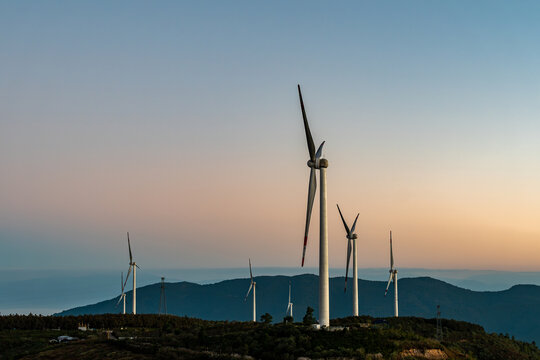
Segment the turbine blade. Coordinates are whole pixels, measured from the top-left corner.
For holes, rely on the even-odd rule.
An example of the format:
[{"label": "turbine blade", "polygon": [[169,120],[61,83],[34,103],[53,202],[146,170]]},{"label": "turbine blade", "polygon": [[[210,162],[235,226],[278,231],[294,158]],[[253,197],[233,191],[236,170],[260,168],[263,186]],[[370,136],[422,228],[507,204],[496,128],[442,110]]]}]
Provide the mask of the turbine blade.
[{"label": "turbine blade", "polygon": [[358,213],[351,228],[351,236],[355,231],[355,229],[358,217],[359,217],[359,213]]},{"label": "turbine blade", "polygon": [[315,157],[316,159],[320,159],[322,155],[322,150],[325,143],[325,141],[323,141],[319,147],[316,153]]},{"label": "turbine blade", "polygon": [[348,273],[352,248],[351,244],[352,240],[350,239],[348,239],[347,256],[346,274],[345,279],[345,289],[344,291],[346,292],[347,287]]},{"label": "turbine blade", "polygon": [[385,292],[385,297],[387,293],[391,282],[393,278],[393,273],[390,273],[390,275],[387,285]]},{"label": "turbine blade", "polygon": [[336,204],[342,221],[344,225],[347,235],[350,235],[350,231],[348,226],[345,221],[338,204]]},{"label": "turbine blade", "polygon": [[291,297],[291,284],[289,281],[289,296],[288,300],[289,298],[288,302],[290,303]]},{"label": "turbine blade", "polygon": [[121,301],[123,296],[123,291],[119,298],[117,303],[116,303],[115,307],[117,307]]},{"label": "turbine blade", "polygon": [[135,265],[139,270],[143,270],[136,264]]},{"label": "turbine blade", "polygon": [[390,231],[390,268],[393,269],[394,265],[393,251],[392,246],[392,231]]},{"label": "turbine blade", "polygon": [[305,109],[301,92],[300,85],[298,85],[298,90],[301,107],[303,118],[304,125],[307,141],[310,158],[310,160],[314,161],[315,159],[315,148],[313,140],[308,123],[307,117]]},{"label": "turbine blade", "polygon": [[291,303],[289,301],[289,305],[288,303],[286,311],[286,316],[288,316],[290,307],[291,307]]},{"label": "turbine blade", "polygon": [[124,290],[124,283],[123,276],[123,272],[121,272],[121,284],[122,294]]},{"label": "turbine blade", "polygon": [[130,263],[132,262],[132,254],[130,245],[129,232],[127,232],[128,246],[129,249]]},{"label": "turbine blade", "polygon": [[316,181],[316,170],[313,168],[311,168],[309,184],[308,193],[307,212],[306,217],[306,221],[304,239],[302,259],[302,268],[304,265],[305,255],[308,237],[309,228],[312,210],[316,191],[317,186]]},{"label": "turbine blade", "polygon": [[253,282],[251,282],[247,293],[245,297],[244,301],[246,301],[250,293],[253,286]]},{"label": "turbine blade", "polygon": [[250,260],[249,258],[249,262],[250,276],[251,282],[253,282],[253,278],[251,264]]},{"label": "turbine blade", "polygon": [[129,278],[129,274],[130,276],[132,266],[130,266],[126,277],[123,285],[123,287],[124,289],[126,285]]}]

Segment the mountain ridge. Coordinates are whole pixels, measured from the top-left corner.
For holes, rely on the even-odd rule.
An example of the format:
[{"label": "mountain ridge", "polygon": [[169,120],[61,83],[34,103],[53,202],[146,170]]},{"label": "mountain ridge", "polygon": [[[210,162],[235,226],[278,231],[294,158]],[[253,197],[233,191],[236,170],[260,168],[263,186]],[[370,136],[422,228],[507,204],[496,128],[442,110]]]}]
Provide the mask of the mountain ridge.
[{"label": "mountain ridge", "polygon": [[[398,279],[400,316],[415,316],[433,319],[436,315],[436,306],[440,304],[443,318],[466,321],[481,324],[489,332],[508,333],[526,341],[540,341],[540,326],[534,321],[540,317],[540,311],[535,304],[540,304],[540,286],[524,284],[515,285],[503,291],[476,291],[465,289],[428,276]],[[249,285],[249,278],[225,280],[211,284],[198,284],[186,281],[166,283],[166,292],[168,313],[176,315],[195,317],[207,320],[226,320],[247,321],[251,319],[251,301],[243,302]],[[294,305],[294,314],[297,321],[303,317],[307,306],[311,306],[318,315],[317,291],[318,287],[318,276],[311,274],[291,276],[277,275],[273,276],[257,276],[257,314],[270,313],[276,322],[284,318],[287,301],[289,280],[292,285],[292,301]],[[384,297],[385,281],[359,280],[359,309],[361,314],[377,317],[388,317],[393,315],[393,289],[389,290],[388,295]],[[343,291],[344,277],[335,277],[330,279],[330,312],[332,318],[351,316],[352,311],[352,293]],[[137,288],[137,313],[158,313],[160,297],[160,282]],[[120,312],[120,307],[115,307],[118,297],[60,312],[55,315],[73,315],[115,313]],[[131,291],[127,291],[126,312],[131,312]]]}]

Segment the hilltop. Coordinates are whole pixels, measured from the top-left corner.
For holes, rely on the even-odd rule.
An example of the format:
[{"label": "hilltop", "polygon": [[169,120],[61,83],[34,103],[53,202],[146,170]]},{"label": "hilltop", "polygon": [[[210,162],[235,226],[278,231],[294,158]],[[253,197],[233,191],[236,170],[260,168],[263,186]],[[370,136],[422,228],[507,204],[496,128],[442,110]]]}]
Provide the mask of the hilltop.
[{"label": "hilltop", "polygon": [[[436,305],[440,304],[443,318],[473,322],[485,327],[487,331],[508,334],[524,341],[540,341],[540,326],[537,321],[540,316],[540,287],[533,285],[518,285],[504,291],[490,292],[480,292],[463,289],[429,277],[399,279],[399,299],[400,315],[434,318],[436,314]],[[184,282],[166,284],[167,305],[169,314],[193,317],[208,320],[229,320],[246,321],[251,319],[251,303],[243,301],[249,284],[249,279],[234,279],[206,285]],[[292,299],[295,317],[303,316],[308,305],[313,307],[317,315],[317,299],[318,277],[314,275],[301,275],[292,277],[282,276],[266,276],[256,277],[257,285],[257,310],[259,315],[266,312],[270,313],[278,322],[285,316],[289,280],[293,289]],[[377,317],[390,317],[393,313],[393,290],[384,298],[385,282],[359,280],[359,308],[361,314]],[[351,313],[352,295],[350,291],[344,294],[344,277],[337,277],[330,280],[330,296],[331,316],[335,318],[348,317]],[[160,283],[137,288],[137,297],[138,313],[157,313],[159,307]],[[105,301],[64,311],[57,315],[72,315],[118,313],[120,308],[116,307],[117,297]],[[127,292],[127,311],[131,313],[131,292]]]},{"label": "hilltop", "polygon": [[[7,316],[0,317],[0,359],[93,359],[97,358],[124,359],[297,359],[301,357],[345,359],[414,359],[527,360],[540,359],[540,350],[534,345],[515,340],[503,335],[486,333],[481,326],[447,319],[443,339],[435,339],[435,320],[410,317],[379,319],[366,316],[355,318],[350,317],[330,320],[335,331],[318,331],[303,323],[285,324],[272,324],[244,322],[210,321],[167,315],[91,315],[75,317]],[[82,339],[71,343],[51,344],[49,339],[65,334]],[[77,331],[78,323],[86,323],[93,327],[92,331]],[[104,329],[110,329],[109,337]]]}]

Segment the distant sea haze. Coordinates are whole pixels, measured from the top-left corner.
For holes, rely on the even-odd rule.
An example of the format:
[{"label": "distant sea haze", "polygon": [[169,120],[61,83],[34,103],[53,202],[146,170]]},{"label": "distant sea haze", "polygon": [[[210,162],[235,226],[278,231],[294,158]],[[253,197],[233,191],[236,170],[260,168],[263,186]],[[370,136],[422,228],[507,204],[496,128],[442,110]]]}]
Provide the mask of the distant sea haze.
[{"label": "distant sea haze", "polygon": [[[120,272],[127,269],[112,270],[0,270],[0,314],[16,313],[23,314],[31,313],[52,314],[70,308],[94,303],[120,294]],[[399,278],[429,276],[466,289],[481,291],[496,291],[505,290],[514,285],[523,284],[540,285],[540,272],[515,272],[480,270],[460,270],[410,269],[399,269]],[[230,279],[249,278],[249,269],[243,268],[156,269],[144,269],[137,272],[137,286],[140,287],[159,282],[162,275],[169,282],[187,281],[202,284],[208,284]],[[263,267],[254,269],[254,276],[273,275],[285,275],[289,276],[307,273],[318,274],[317,268],[293,268]],[[384,281],[388,280],[388,269],[382,268],[359,269],[359,279]],[[338,268],[331,268],[330,277],[344,276],[346,270]],[[131,290],[132,286],[130,281],[126,289]]]}]

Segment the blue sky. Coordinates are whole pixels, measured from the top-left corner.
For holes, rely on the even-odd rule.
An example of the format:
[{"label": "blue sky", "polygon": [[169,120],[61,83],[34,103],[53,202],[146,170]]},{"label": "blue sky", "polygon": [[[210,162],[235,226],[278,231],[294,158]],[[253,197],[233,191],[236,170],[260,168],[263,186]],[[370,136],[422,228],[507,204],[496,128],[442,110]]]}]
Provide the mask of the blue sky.
[{"label": "blue sky", "polygon": [[[387,232],[394,228],[399,265],[411,267],[537,270],[540,205],[539,177],[540,53],[540,4],[532,1],[460,1],[444,2],[422,1],[293,1],[73,2],[1,1],[0,8],[0,262],[4,268],[114,268],[126,262],[125,231],[131,231],[140,262],[155,266],[239,266],[250,256],[263,266],[294,266],[300,260],[308,169],[304,166],[307,156],[295,85],[301,83],[315,141],[326,140],[326,155],[329,160],[329,207],[338,201],[349,218],[360,211],[361,267],[387,266]],[[335,267],[344,264],[345,242],[337,213],[330,212],[330,264]],[[308,266],[317,264],[317,221],[312,224]]]}]

